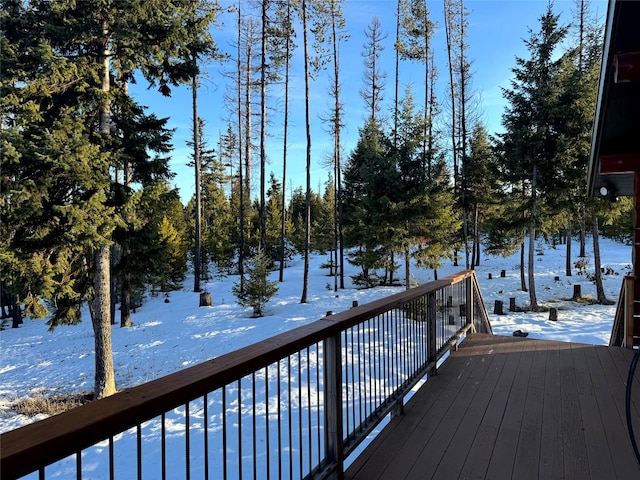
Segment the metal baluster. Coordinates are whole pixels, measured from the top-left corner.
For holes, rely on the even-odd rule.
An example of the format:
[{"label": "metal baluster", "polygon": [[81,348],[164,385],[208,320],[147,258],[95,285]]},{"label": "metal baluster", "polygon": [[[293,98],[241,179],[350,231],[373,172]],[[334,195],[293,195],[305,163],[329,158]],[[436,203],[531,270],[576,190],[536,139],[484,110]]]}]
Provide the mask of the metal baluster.
[{"label": "metal baluster", "polygon": [[166,480],[166,421],[166,415],[164,412],[161,416],[161,463],[162,463],[161,467],[161,471],[162,479]]},{"label": "metal baluster", "polygon": [[322,458],[321,453],[321,427],[320,429],[321,421],[321,402],[320,398],[321,392],[320,367],[321,355],[320,348],[320,344],[316,343],[316,398],[317,432],[317,463],[319,464]]},{"label": "metal baluster", "polygon": [[185,405],[185,452],[186,466],[185,464],[186,472],[186,478],[190,479],[191,474],[190,473],[190,416],[189,401]]},{"label": "metal baluster", "polygon": [[[356,426],[356,396],[355,392],[356,390],[356,386],[355,379],[356,381],[355,370],[355,359],[354,357],[356,345],[354,341],[354,328],[352,327],[348,330],[350,330],[351,342],[350,341],[351,359],[351,378],[352,400],[352,410],[353,414],[352,417],[353,427],[352,431],[355,432]],[[326,369],[326,363],[325,366]]]},{"label": "metal baluster", "polygon": [[368,399],[369,413],[367,418],[371,418],[374,410],[375,405],[373,404],[375,392],[374,391],[374,371],[373,373],[374,366],[374,362],[372,358],[372,349],[371,328],[372,318],[366,321],[367,327],[367,360],[369,388],[367,392]]},{"label": "metal baluster", "polygon": [[310,474],[312,467],[312,423],[311,400],[311,376],[310,347],[307,347],[306,351],[307,365],[307,406],[308,428],[308,457],[309,465],[308,470]]},{"label": "metal baluster", "polygon": [[253,479],[256,480],[257,462],[257,454],[256,431],[257,431],[256,426],[256,379],[255,372],[252,372],[252,431],[253,439],[252,437],[253,457]]},{"label": "metal baluster", "polygon": [[142,480],[142,443],[141,426],[139,423],[136,427],[136,431],[137,459],[137,476],[138,480]]},{"label": "metal baluster", "polygon": [[278,478],[281,479],[282,477],[282,434],[281,411],[281,380],[280,376],[281,372],[280,360],[278,360],[277,365],[277,423],[278,445]]},{"label": "metal baluster", "polygon": [[302,432],[303,427],[302,420],[303,422],[302,403],[302,376],[301,357],[301,353],[299,350],[297,353],[297,361],[298,365],[297,369],[298,387],[298,431],[299,451],[298,449],[299,470],[300,478],[302,478],[303,461],[303,457]]},{"label": "metal baluster", "polygon": [[291,357],[290,354],[287,358],[287,367],[288,401],[288,436],[289,444],[289,479],[293,479],[293,461],[292,454],[293,456],[292,439],[292,413],[291,409],[292,405],[291,396]]},{"label": "metal baluster", "polygon": [[242,454],[242,396],[241,398],[242,386],[241,379],[237,379],[237,385],[238,419],[238,471],[239,479],[242,479],[243,475]]},{"label": "metal baluster", "polygon": [[[266,422],[265,426],[266,444],[266,480],[270,479],[271,472],[270,437],[270,427],[269,404],[269,366],[265,366],[265,408]],[[277,399],[279,401],[279,395]]]},{"label": "metal baluster", "polygon": [[110,480],[114,480],[115,475],[114,470],[114,445],[113,436],[109,437],[109,445],[108,449],[109,455],[109,478]]},{"label": "metal baluster", "polygon": [[227,425],[226,416],[226,410],[227,406],[226,401],[226,390],[227,386],[226,385],[222,387],[222,451],[223,473],[223,478],[226,479],[228,478],[228,474],[227,455],[226,456],[227,448],[227,440],[226,429]]},{"label": "metal baluster", "polygon": [[203,410],[204,420],[203,424],[204,430],[204,476],[205,480],[209,480],[209,453],[208,430],[209,417],[208,414],[208,395],[206,392],[203,399],[204,403],[204,412]]}]

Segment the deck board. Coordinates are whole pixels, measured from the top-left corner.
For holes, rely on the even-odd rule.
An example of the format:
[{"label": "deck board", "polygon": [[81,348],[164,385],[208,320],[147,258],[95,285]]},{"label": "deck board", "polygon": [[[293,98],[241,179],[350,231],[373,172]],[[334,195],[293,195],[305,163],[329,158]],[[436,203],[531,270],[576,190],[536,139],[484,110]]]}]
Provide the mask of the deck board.
[{"label": "deck board", "polygon": [[[442,366],[407,403],[404,415],[395,417],[346,471],[345,478],[352,480],[367,479],[433,479],[474,478],[563,479],[640,478],[640,468],[636,462],[626,428],[625,399],[626,375],[633,351],[609,347],[474,334],[469,336]],[[640,373],[635,376],[632,407],[634,427],[640,435]]]}]

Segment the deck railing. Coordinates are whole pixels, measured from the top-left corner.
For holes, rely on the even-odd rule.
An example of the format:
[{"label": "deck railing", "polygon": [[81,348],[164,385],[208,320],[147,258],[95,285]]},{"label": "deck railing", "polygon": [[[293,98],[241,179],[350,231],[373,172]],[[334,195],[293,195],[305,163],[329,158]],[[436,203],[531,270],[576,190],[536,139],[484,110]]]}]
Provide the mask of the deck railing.
[{"label": "deck railing", "polygon": [[612,330],[609,345],[630,348],[640,345],[640,299],[636,298],[635,280],[633,275],[627,275],[623,279]]},{"label": "deck railing", "polygon": [[325,318],[190,368],[13,431],[0,436],[1,476],[6,480],[26,475],[30,478],[172,478],[250,478],[254,479],[341,478],[345,460],[385,416],[402,412],[403,398],[418,381],[435,372],[439,360],[469,331],[492,332],[474,272],[466,271]]}]

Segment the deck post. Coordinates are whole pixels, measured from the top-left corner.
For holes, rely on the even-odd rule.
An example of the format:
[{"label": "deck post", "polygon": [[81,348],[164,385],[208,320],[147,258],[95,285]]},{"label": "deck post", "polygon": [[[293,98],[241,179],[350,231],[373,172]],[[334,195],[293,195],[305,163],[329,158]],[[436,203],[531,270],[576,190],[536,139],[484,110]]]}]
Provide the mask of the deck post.
[{"label": "deck post", "polygon": [[635,343],[634,338],[635,331],[634,327],[636,322],[640,322],[640,298],[637,297],[640,290],[640,172],[635,172],[634,177],[633,218],[632,216],[633,226],[633,241],[632,254],[633,276],[633,288],[628,293],[633,300],[633,307],[630,314],[626,315],[625,336],[624,345],[628,348],[633,348]]},{"label": "deck post", "polygon": [[624,307],[623,330],[621,344],[621,346],[628,348],[633,348],[633,337],[634,319],[636,304],[634,296],[635,296],[635,286],[636,280],[635,276],[627,276],[624,280]]},{"label": "deck post", "polygon": [[436,356],[437,352],[436,343],[437,330],[436,325],[437,321],[436,306],[436,296],[435,292],[429,292],[426,297],[427,303],[427,321],[428,341],[427,348],[428,362],[433,365],[433,374],[437,374],[436,363]]},{"label": "deck post", "polygon": [[475,323],[474,300],[475,296],[474,287],[473,277],[469,276],[465,281],[466,295],[466,323],[472,325],[471,330],[472,334],[476,332]]},{"label": "deck post", "polygon": [[340,480],[344,478],[344,452],[343,429],[342,400],[342,373],[341,350],[341,337],[339,333],[324,340],[324,356],[325,360],[324,377],[325,390],[324,395],[325,409],[325,442],[326,456],[329,467],[332,472],[328,478]]}]

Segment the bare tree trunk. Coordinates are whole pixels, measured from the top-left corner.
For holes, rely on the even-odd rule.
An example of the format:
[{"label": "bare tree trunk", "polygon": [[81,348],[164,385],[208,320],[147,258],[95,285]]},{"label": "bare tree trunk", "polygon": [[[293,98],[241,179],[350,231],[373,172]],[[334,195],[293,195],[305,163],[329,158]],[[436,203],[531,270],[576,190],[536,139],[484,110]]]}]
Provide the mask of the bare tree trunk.
[{"label": "bare tree trunk", "polygon": [[22,313],[19,300],[18,295],[14,294],[10,294],[10,311],[12,318],[12,328],[18,328],[23,322],[22,317]]},{"label": "bare tree trunk", "polygon": [[[285,51],[285,79],[284,118],[283,158],[282,200],[280,257],[279,281],[284,282],[285,249],[286,237],[286,193],[287,156],[288,138],[289,102],[289,87],[290,65],[291,36],[287,32]],[[287,25],[291,18],[291,3],[287,1]]]},{"label": "bare tree trunk", "polygon": [[[410,248],[408,242],[405,248],[405,286],[407,290],[411,288],[410,281],[411,276],[410,271]],[[406,226],[408,232],[409,227],[408,224],[408,220]]]},{"label": "bare tree trunk", "polygon": [[[112,325],[116,324],[116,309],[118,286],[118,280],[116,275],[111,275],[110,286],[110,320]],[[115,242],[110,248],[110,253],[111,271],[114,271],[115,268],[121,260],[121,250],[120,246]],[[118,181],[116,178],[116,184]]]},{"label": "bare tree trunk", "polygon": [[478,205],[476,205],[474,211],[474,231],[472,249],[472,254],[471,269],[475,269],[475,267],[480,265],[480,245],[479,224],[479,220],[478,218],[479,214],[478,209]]},{"label": "bare tree trunk", "polygon": [[599,234],[598,217],[597,213],[593,213],[592,220],[592,226],[593,244],[594,256],[595,280],[597,296],[597,303],[601,304],[610,305],[615,303],[607,298],[604,288],[603,283],[601,260],[599,241]]},{"label": "bare tree trunk", "polygon": [[586,246],[585,248],[586,240],[586,226],[585,222],[586,214],[586,209],[583,203],[581,207],[580,230],[580,234],[579,238],[580,242],[579,244],[580,248],[579,253],[579,257],[583,258],[586,257]]},{"label": "bare tree trunk", "polygon": [[123,273],[123,281],[121,289],[120,316],[120,327],[129,327],[132,325],[131,316],[131,302],[130,279],[130,274],[128,271]]},{"label": "bare tree trunk", "polygon": [[[130,309],[131,311],[131,274],[129,266],[129,260],[131,254],[129,240],[127,237],[121,247],[121,256],[120,260],[122,280],[121,291],[120,314],[120,327],[129,327],[132,325]],[[125,160],[123,171],[123,180],[125,187],[130,187],[132,179],[131,165]],[[125,84],[126,93],[128,96],[128,84]]]},{"label": "bare tree trunk", "polygon": [[[431,113],[431,108],[430,87],[433,88],[431,84],[430,58],[431,54],[431,35],[428,28],[424,28],[425,37],[424,41],[425,49],[425,66],[424,89],[424,118],[423,116],[424,126],[423,153],[423,161],[427,162],[426,168],[427,174],[427,178],[431,180],[431,155],[429,154],[431,147],[431,126],[432,122]],[[425,1],[425,9],[426,7],[426,0]]]},{"label": "bare tree trunk", "polygon": [[[112,353],[111,326],[111,309],[110,262],[111,254],[109,245],[103,245],[98,247],[94,254],[94,277],[93,284],[94,290],[93,297],[89,304],[94,333],[95,349],[95,375],[94,398],[102,398],[108,396],[116,392],[115,376]],[[105,38],[101,58],[103,67],[101,72],[102,80],[101,91],[107,94],[110,90],[110,55],[107,42]],[[105,101],[102,107],[100,115],[100,133],[106,136],[110,135],[111,110],[109,101]],[[107,21],[103,20],[103,33],[106,37],[108,31]]]},{"label": "bare tree trunk", "polygon": [[531,217],[529,231],[528,275],[529,287],[530,307],[532,311],[537,312],[539,307],[538,308],[535,286],[535,251],[536,227],[537,205],[537,168],[534,164],[532,173],[531,190],[532,200]]},{"label": "bare tree trunk", "polygon": [[194,292],[200,292],[201,288],[200,284],[201,270],[201,214],[202,210],[201,201],[201,168],[199,128],[198,107],[197,95],[198,87],[198,78],[196,75],[192,81],[192,98],[193,120],[193,137],[195,180],[195,234],[194,269]]},{"label": "bare tree trunk", "polygon": [[95,375],[94,398],[99,399],[116,393],[115,377],[112,353],[111,324],[110,317],[110,250],[109,246],[100,246],[94,254],[94,296],[90,303],[90,310],[94,332],[95,348]]},{"label": "bare tree trunk", "polygon": [[460,104],[461,147],[462,178],[461,185],[461,200],[463,212],[463,236],[465,248],[465,264],[467,269],[470,269],[469,224],[468,185],[468,179],[469,173],[468,169],[467,146],[467,113],[466,109],[467,105],[467,92],[468,70],[466,67],[465,44],[465,24],[463,0],[460,0],[460,15],[459,62]]},{"label": "bare tree trunk", "polygon": [[428,105],[428,115],[429,119],[428,128],[428,162],[427,166],[428,174],[428,178],[432,181],[432,160],[434,148],[433,118],[436,102],[435,85],[437,77],[437,73],[434,62],[434,55],[432,55],[430,59],[431,64],[429,71],[429,89],[430,93]]},{"label": "bare tree trunk", "polygon": [[251,144],[252,126],[251,117],[252,113],[251,104],[251,88],[252,80],[251,75],[252,43],[251,39],[247,39],[246,46],[246,54],[247,64],[245,70],[245,142],[244,159],[245,167],[244,172],[245,188],[247,196],[251,199]]},{"label": "bare tree trunk", "polygon": [[310,75],[309,70],[308,35],[308,30],[306,8],[306,0],[302,0],[301,4],[302,8],[302,16],[304,55],[305,98],[305,115],[306,137],[306,193],[305,216],[305,244],[304,261],[303,284],[303,290],[301,298],[301,303],[306,303],[308,294],[309,265],[310,255],[311,211],[311,144],[310,121],[310,94],[309,79]]},{"label": "bare tree trunk", "polygon": [[241,5],[239,0],[238,5],[237,27],[238,31],[237,62],[237,78],[238,96],[237,100],[238,126],[238,150],[239,162],[238,166],[239,174],[238,182],[239,192],[239,225],[240,235],[238,251],[238,272],[240,279],[240,292],[244,293],[244,251],[245,247],[244,224],[244,189],[243,166],[243,143],[242,120],[242,80],[241,57]]},{"label": "bare tree trunk", "polygon": [[334,67],[334,146],[335,172],[335,191],[337,236],[336,240],[339,247],[339,256],[336,248],[336,274],[337,276],[339,267],[339,288],[344,289],[344,251],[342,211],[341,160],[341,150],[342,106],[340,102],[339,64],[338,41],[338,32],[336,27],[337,17],[336,18],[335,0],[332,0],[331,16],[332,30],[332,40]]},{"label": "bare tree trunk", "polygon": [[266,175],[265,171],[266,165],[266,152],[265,148],[266,136],[266,85],[267,53],[266,48],[268,20],[267,16],[268,0],[262,0],[262,22],[261,45],[260,89],[261,107],[260,117],[261,121],[260,138],[260,230],[261,234],[260,243],[261,251],[266,254],[266,214],[265,189]]},{"label": "bare tree trunk", "polygon": [[[456,95],[454,77],[454,72],[452,50],[453,46],[452,15],[452,8],[450,0],[445,0],[444,14],[445,32],[448,59],[449,81],[449,90],[451,105],[451,139],[454,185],[455,196],[459,194],[459,174],[458,155],[456,129]],[[458,266],[457,247],[454,251],[454,266]]]},{"label": "bare tree trunk", "polygon": [[572,230],[570,225],[566,231],[566,276],[572,276]]},{"label": "bare tree trunk", "polygon": [[525,271],[525,247],[526,231],[523,230],[522,237],[520,252],[520,267],[521,289],[524,292],[529,292],[526,284]]},{"label": "bare tree trunk", "polygon": [[[394,147],[397,147],[397,139],[398,117],[399,77],[399,63],[400,53],[398,48],[395,48],[395,69],[394,102],[394,111],[393,116],[394,120],[393,127],[393,143]],[[400,40],[400,23],[401,19],[400,6],[401,5],[400,0],[397,1],[396,24],[396,45]]]}]

